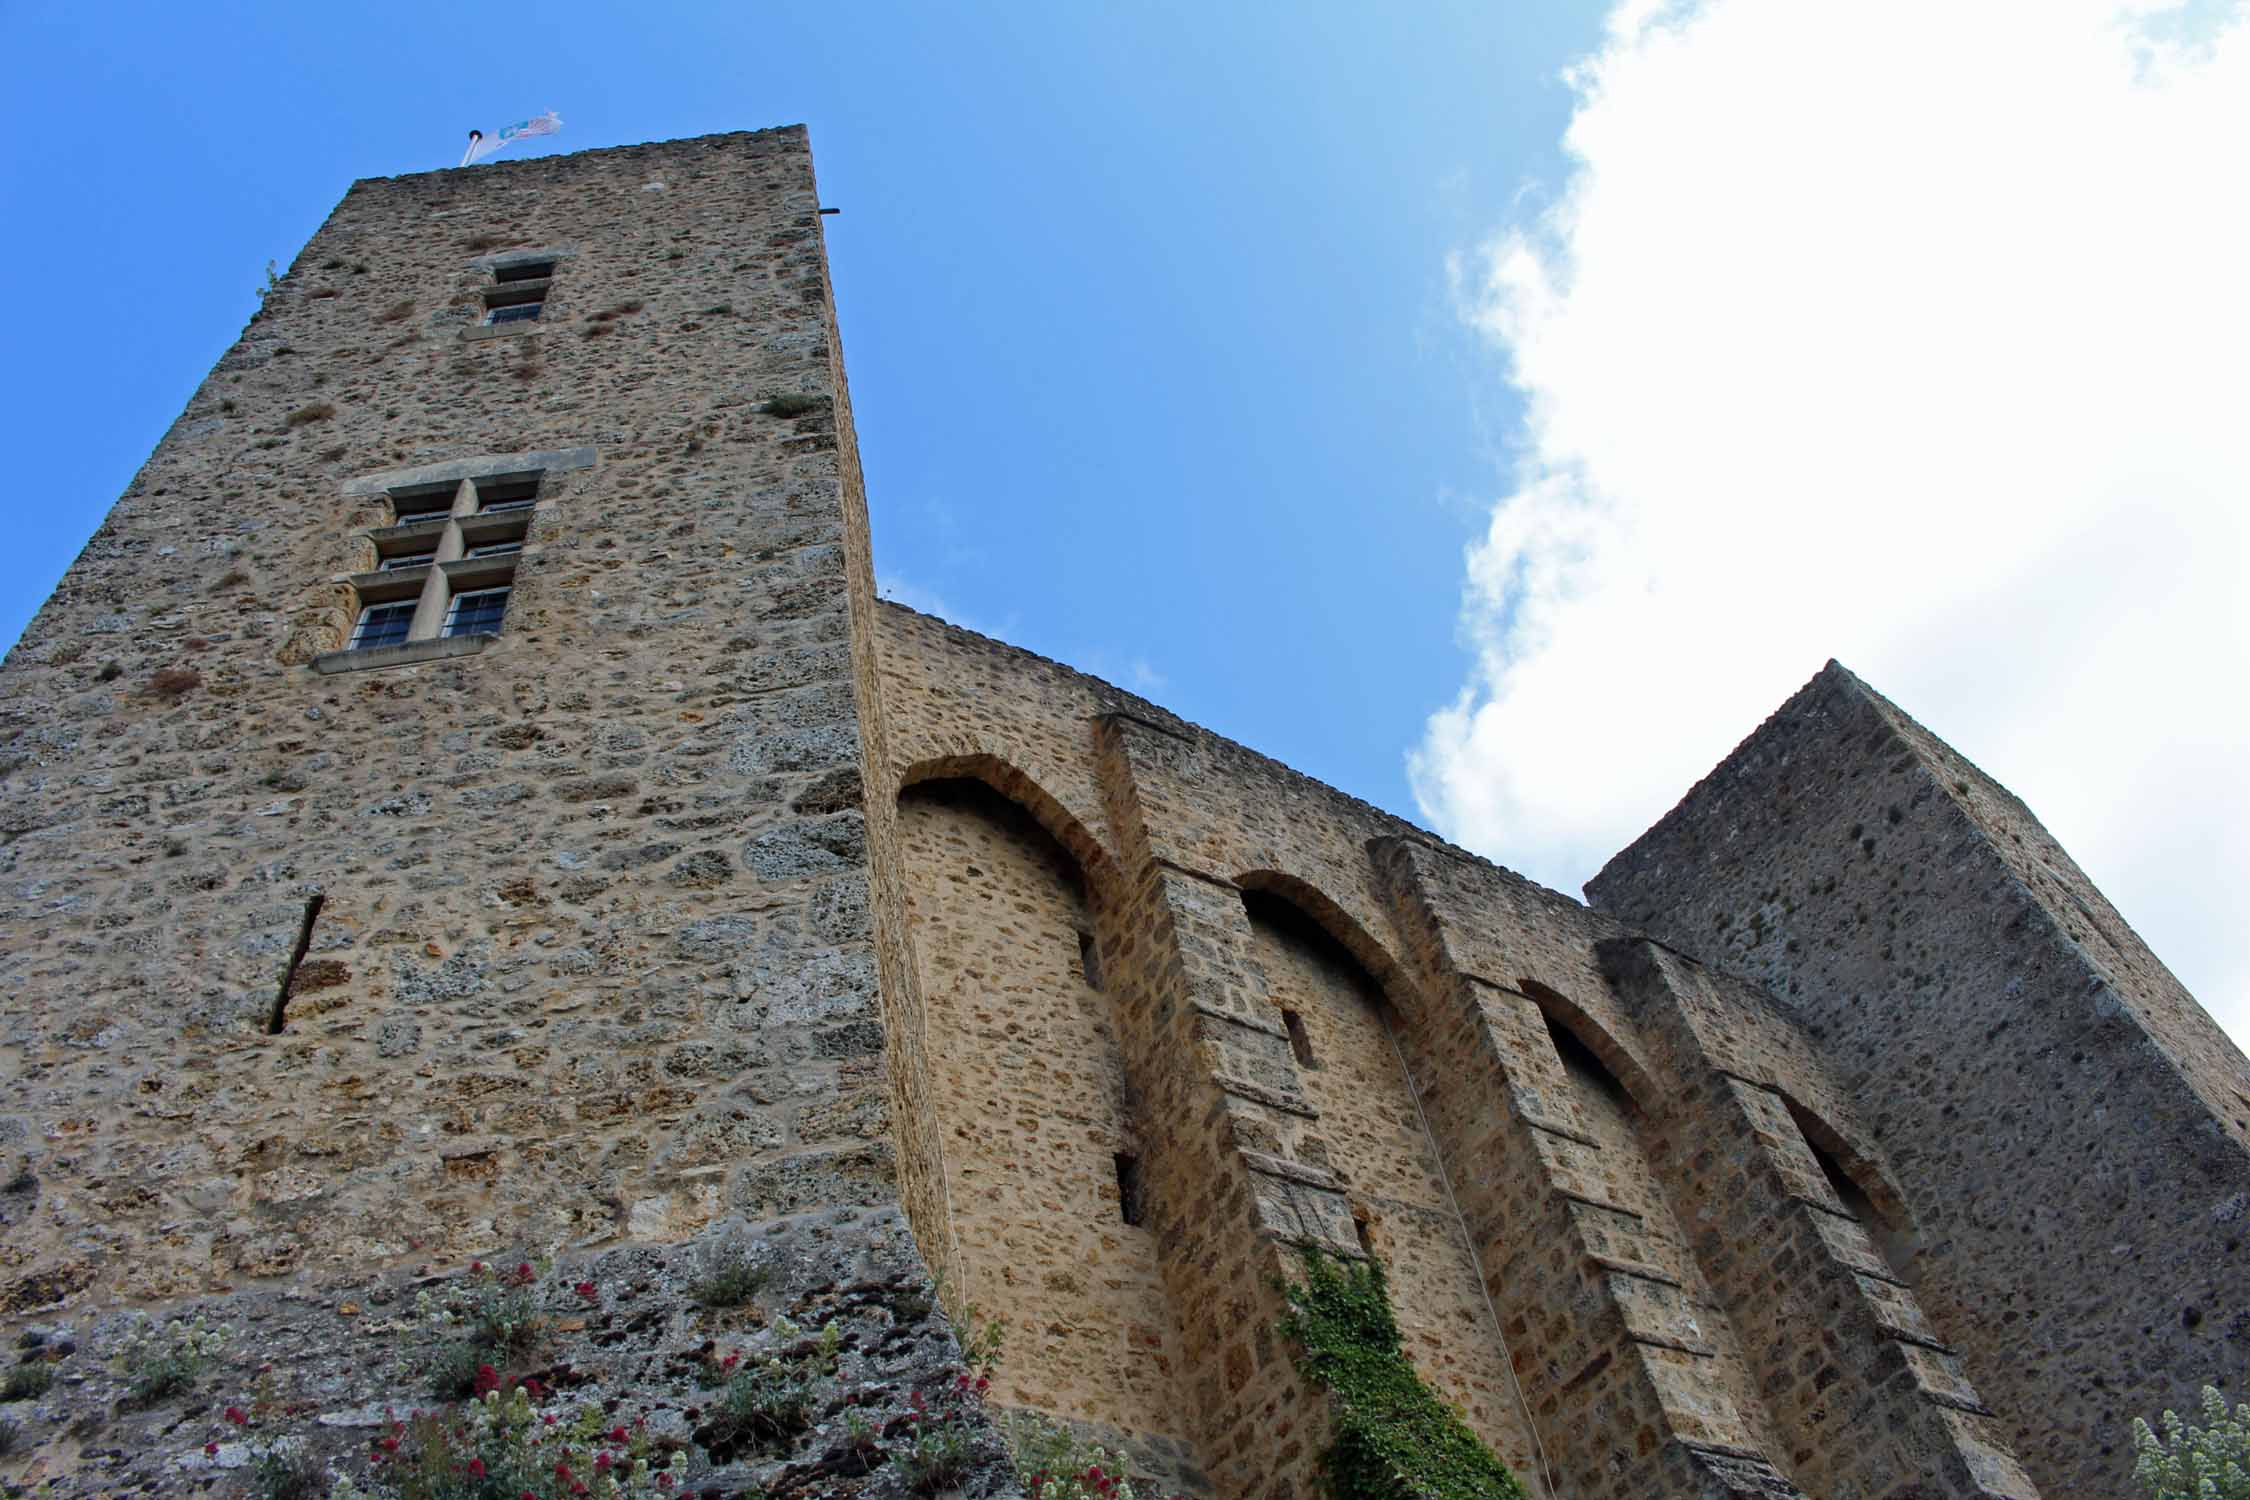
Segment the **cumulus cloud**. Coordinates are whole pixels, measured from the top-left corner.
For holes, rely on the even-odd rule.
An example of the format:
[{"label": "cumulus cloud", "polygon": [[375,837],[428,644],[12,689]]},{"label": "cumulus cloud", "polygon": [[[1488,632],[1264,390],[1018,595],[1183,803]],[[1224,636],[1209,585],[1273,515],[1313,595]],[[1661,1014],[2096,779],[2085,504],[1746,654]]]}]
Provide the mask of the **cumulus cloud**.
[{"label": "cumulus cloud", "polygon": [[1458,700],[1432,715],[1408,768],[1423,812],[1449,836],[1568,890],[1648,825],[1833,654],[2021,794],[2157,950],[2239,1036],[2250,1035],[2250,952],[2237,940],[2250,829],[2250,201],[2250,13],[2108,0],[1893,0],[1881,5],[1725,0],[1682,6],[1627,0],[1595,55],[1574,68],[1569,177],[1539,217],[1511,224],[1454,267],[1465,315],[1502,353],[1524,410],[1517,470],[1468,557],[1463,619],[1475,664]]}]

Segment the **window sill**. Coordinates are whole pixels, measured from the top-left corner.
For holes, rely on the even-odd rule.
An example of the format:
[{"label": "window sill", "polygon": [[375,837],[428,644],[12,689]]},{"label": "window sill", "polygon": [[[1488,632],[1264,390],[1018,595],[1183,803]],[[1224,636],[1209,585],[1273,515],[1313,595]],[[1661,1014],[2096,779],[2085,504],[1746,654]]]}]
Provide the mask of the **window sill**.
[{"label": "window sill", "polygon": [[462,330],[460,337],[463,341],[471,341],[532,335],[542,332],[541,320],[531,319],[514,321],[496,325],[474,324]]},{"label": "window sill", "polygon": [[372,649],[335,651],[316,656],[311,663],[313,670],[324,675],[353,671],[395,667],[466,656],[482,651],[497,637],[488,635],[439,637]]}]

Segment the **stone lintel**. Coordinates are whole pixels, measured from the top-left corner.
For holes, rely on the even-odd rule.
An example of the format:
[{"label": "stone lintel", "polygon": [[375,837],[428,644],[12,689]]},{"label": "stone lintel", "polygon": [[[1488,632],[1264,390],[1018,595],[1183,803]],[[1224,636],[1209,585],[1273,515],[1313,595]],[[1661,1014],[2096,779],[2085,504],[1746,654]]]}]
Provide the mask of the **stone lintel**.
[{"label": "stone lintel", "polygon": [[472,655],[484,650],[496,637],[488,635],[464,635],[405,642],[395,646],[329,652],[312,658],[313,671],[326,675],[355,671],[405,666]]},{"label": "stone lintel", "polygon": [[430,487],[450,482],[530,471],[552,474],[593,467],[597,461],[597,448],[589,445],[574,448],[480,455],[362,476],[345,482],[342,493],[348,497],[377,496],[393,490]]}]

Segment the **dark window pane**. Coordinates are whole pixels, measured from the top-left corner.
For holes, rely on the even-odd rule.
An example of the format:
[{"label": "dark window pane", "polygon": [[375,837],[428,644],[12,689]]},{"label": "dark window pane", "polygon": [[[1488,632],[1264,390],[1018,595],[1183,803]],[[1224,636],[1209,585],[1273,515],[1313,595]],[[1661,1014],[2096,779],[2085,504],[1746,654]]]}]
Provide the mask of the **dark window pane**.
[{"label": "dark window pane", "polygon": [[407,639],[415,609],[414,602],[370,605],[362,613],[347,649],[370,649],[403,643]]},{"label": "dark window pane", "polygon": [[501,588],[458,595],[452,602],[444,628],[444,635],[490,635],[499,633],[510,590]]},{"label": "dark window pane", "polygon": [[527,302],[493,309],[488,318],[488,323],[495,325],[519,321],[537,320],[541,314],[542,304],[538,302]]}]

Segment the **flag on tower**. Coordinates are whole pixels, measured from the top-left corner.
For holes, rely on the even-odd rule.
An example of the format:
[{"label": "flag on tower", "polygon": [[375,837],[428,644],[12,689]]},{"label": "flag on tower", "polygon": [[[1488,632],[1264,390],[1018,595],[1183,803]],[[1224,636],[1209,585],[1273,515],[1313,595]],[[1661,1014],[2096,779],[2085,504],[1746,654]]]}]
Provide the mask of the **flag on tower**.
[{"label": "flag on tower", "polygon": [[515,143],[534,137],[548,135],[558,132],[563,123],[556,111],[550,110],[544,114],[507,126],[491,137],[472,129],[468,146],[459,165],[465,166]]}]

